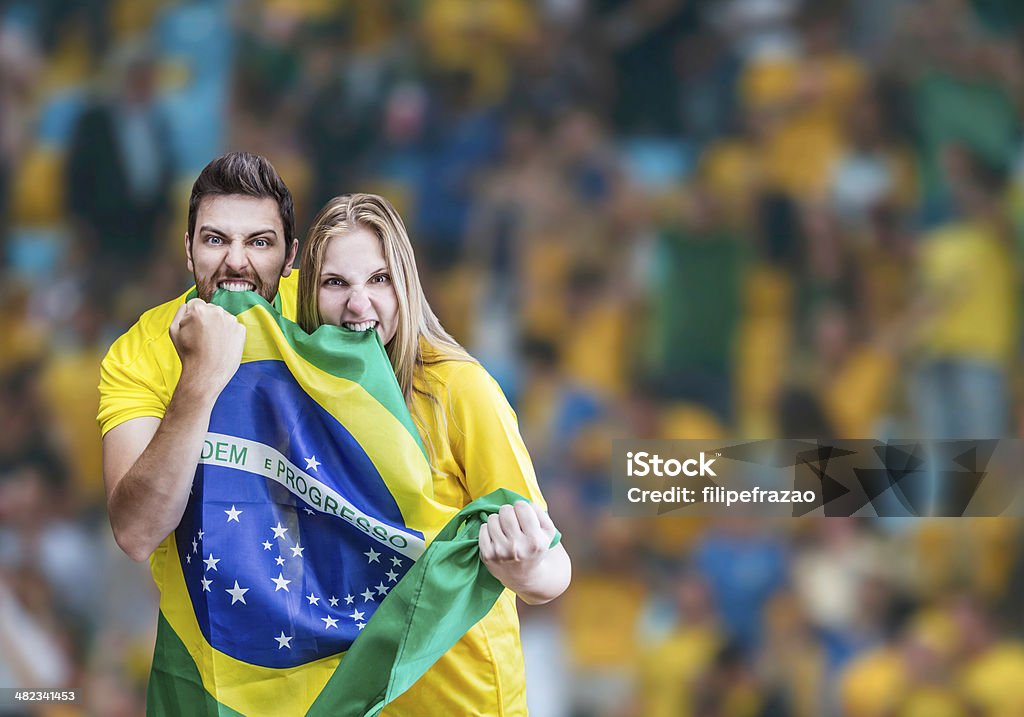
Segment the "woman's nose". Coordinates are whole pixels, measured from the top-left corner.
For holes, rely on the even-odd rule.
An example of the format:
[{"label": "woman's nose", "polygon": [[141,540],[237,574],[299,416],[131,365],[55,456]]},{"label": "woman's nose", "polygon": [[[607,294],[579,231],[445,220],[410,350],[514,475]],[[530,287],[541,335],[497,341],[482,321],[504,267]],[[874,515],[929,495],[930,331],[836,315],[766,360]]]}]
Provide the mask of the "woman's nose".
[{"label": "woman's nose", "polygon": [[361,316],[369,307],[369,300],[365,290],[358,288],[354,288],[349,295],[347,303],[347,307],[351,313]]}]

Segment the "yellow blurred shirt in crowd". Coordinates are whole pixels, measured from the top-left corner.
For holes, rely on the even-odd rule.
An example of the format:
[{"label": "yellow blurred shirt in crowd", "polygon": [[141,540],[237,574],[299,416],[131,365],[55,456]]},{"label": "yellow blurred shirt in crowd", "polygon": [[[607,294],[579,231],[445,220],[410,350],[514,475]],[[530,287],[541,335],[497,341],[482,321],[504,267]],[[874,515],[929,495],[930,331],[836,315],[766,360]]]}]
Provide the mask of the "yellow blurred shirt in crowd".
[{"label": "yellow blurred shirt in crowd", "polygon": [[694,690],[697,681],[710,666],[723,642],[723,637],[718,630],[711,626],[698,626],[690,628],[684,627],[675,631],[664,640],[641,656],[639,663],[638,688],[643,714],[647,717],[691,717],[694,712],[693,706]]},{"label": "yellow blurred shirt in crowd", "polygon": [[472,76],[475,96],[481,101],[492,102],[504,96],[512,75],[512,50],[526,41],[535,30],[536,22],[531,4],[518,0],[429,0],[423,4],[421,17],[427,56],[435,67],[446,70],[467,72]]},{"label": "yellow blurred shirt in crowd", "polygon": [[858,658],[844,669],[839,682],[840,697],[843,713],[846,717],[889,717],[906,689],[907,679],[902,658],[896,648],[884,647],[872,651]]},{"label": "yellow blurred shirt in crowd", "polygon": [[756,115],[758,124],[764,127],[763,166],[767,183],[796,197],[819,197],[828,186],[827,180],[832,167],[842,151],[845,115],[864,87],[864,70],[860,62],[852,56],[836,54],[825,58],[771,57],[753,61],[740,79],[740,91],[744,106]]},{"label": "yellow blurred shirt in crowd", "polygon": [[897,375],[898,365],[891,354],[873,346],[867,345],[855,350],[828,384],[823,389],[823,404],[838,436],[842,438],[867,438],[875,435],[878,422],[889,404],[891,387]]},{"label": "yellow blurred shirt in crowd", "polygon": [[1006,363],[1012,358],[1016,340],[1017,275],[1012,250],[993,229],[980,222],[961,222],[939,229],[928,236],[920,248],[919,271],[924,291],[939,304],[935,315],[923,325],[921,349],[928,356],[934,358],[970,359]]},{"label": "yellow blurred shirt in crowd", "polygon": [[960,686],[972,707],[980,710],[979,717],[1021,717],[1024,713],[1024,643],[1008,641],[997,645],[969,662],[964,668],[960,676]]},{"label": "yellow blurred shirt in crowd", "polygon": [[971,717],[963,700],[955,690],[943,686],[929,685],[913,687],[902,700],[898,708],[892,713],[893,717]]},{"label": "yellow blurred shirt in crowd", "polygon": [[593,571],[574,574],[572,588],[561,598],[570,660],[577,670],[598,672],[603,670],[628,671],[635,666],[638,653],[637,630],[647,595],[647,589],[642,580],[620,572],[599,572]]}]

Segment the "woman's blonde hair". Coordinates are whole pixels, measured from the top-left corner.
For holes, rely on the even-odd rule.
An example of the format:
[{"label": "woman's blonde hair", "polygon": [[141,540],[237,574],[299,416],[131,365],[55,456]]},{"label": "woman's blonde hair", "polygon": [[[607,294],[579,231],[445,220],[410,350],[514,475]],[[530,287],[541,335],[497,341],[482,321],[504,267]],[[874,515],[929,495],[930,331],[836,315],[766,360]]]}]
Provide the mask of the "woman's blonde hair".
[{"label": "woman's blonde hair", "polygon": [[303,248],[299,273],[297,319],[304,331],[311,333],[325,322],[319,311],[318,292],[326,248],[331,239],[349,234],[361,228],[368,230],[379,239],[398,302],[398,317],[396,334],[385,347],[407,404],[412,411],[412,399],[414,392],[430,395],[414,386],[423,366],[451,360],[476,362],[455,339],[446,332],[429,305],[422,289],[410,240],[403,221],[390,202],[376,194],[356,193],[339,196],[329,200],[314,220]]}]

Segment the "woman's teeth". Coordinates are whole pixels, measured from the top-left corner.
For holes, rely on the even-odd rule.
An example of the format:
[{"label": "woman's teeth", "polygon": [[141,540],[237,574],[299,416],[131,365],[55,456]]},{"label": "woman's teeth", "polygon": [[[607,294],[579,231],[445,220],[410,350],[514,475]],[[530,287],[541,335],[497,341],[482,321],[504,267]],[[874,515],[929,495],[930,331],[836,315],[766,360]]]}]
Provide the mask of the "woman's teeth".
[{"label": "woman's teeth", "polygon": [[357,323],[346,322],[342,323],[344,327],[353,331],[364,331],[372,328],[376,328],[378,321],[365,321]]},{"label": "woman's teeth", "polygon": [[246,291],[250,291],[254,289],[254,286],[248,282],[240,282],[226,281],[218,283],[219,288],[235,292]]}]

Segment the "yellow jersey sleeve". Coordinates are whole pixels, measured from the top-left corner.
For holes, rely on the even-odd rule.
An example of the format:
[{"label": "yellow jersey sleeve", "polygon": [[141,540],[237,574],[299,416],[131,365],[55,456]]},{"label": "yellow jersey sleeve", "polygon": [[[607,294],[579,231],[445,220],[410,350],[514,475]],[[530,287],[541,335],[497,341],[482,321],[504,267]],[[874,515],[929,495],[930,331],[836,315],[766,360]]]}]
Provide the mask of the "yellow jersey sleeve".
[{"label": "yellow jersey sleeve", "polygon": [[[112,428],[134,418],[149,416],[163,419],[181,372],[180,360],[169,336],[169,327],[176,311],[191,292],[191,288],[180,296],[144,313],[136,324],[114,342],[100,365],[100,402],[98,418],[102,436]],[[279,290],[282,312],[286,318],[295,319],[298,271],[294,271],[280,281]]]},{"label": "yellow jersey sleeve", "polygon": [[467,362],[452,363],[453,368],[448,383],[451,398],[448,434],[453,457],[462,470],[467,491],[472,499],[484,496],[499,488],[505,488],[516,492],[546,509],[546,504],[541,494],[532,462],[519,430],[517,417],[495,380],[479,364]]},{"label": "yellow jersey sleeve", "polygon": [[163,418],[180,374],[180,362],[169,336],[168,330],[175,311],[184,302],[185,294],[145,313],[135,325],[114,342],[101,364],[99,389],[100,397],[98,420],[102,436],[114,427],[134,418],[148,416]]}]

